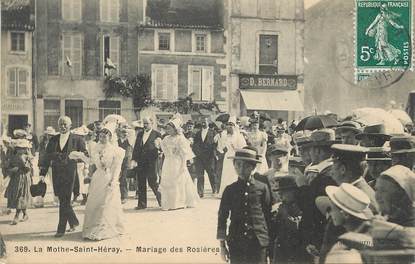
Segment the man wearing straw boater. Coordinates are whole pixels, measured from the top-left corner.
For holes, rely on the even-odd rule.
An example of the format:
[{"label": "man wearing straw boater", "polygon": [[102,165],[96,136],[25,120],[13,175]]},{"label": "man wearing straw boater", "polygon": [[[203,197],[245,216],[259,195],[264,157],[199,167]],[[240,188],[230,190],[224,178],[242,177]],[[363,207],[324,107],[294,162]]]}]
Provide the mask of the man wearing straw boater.
[{"label": "man wearing straw boater", "polygon": [[[267,251],[269,240],[268,228],[270,219],[271,202],[269,189],[267,185],[255,179],[254,173],[257,163],[261,162],[257,153],[252,147],[245,147],[236,151],[234,156],[228,158],[233,159],[233,164],[238,175],[237,181],[227,186],[223,193],[220,205],[218,216],[217,239],[220,240],[222,258],[226,261],[228,260],[232,263],[266,263]],[[227,219],[231,216],[228,235],[227,232]]]}]

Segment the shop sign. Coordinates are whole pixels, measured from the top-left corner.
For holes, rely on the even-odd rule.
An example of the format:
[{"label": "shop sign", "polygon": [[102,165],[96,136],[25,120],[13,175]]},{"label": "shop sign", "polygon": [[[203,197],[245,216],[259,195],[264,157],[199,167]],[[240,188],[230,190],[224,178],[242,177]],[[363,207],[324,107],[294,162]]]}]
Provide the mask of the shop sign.
[{"label": "shop sign", "polygon": [[297,75],[258,75],[244,74],[240,74],[239,77],[240,82],[239,83],[239,89],[271,89],[292,90],[297,90]]}]

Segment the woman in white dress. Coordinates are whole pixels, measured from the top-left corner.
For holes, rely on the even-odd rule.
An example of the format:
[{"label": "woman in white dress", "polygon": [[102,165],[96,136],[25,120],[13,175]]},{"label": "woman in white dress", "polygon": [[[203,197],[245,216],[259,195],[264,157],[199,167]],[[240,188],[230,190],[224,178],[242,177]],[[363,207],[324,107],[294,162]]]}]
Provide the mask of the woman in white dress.
[{"label": "woman in white dress", "polygon": [[186,162],[187,160],[191,160],[194,156],[189,142],[181,132],[181,121],[179,118],[171,119],[165,128],[167,135],[161,142],[160,146],[165,156],[161,174],[161,182],[159,188],[161,195],[161,204],[162,210],[168,210],[179,209],[189,207],[195,207],[199,199],[196,187],[193,182],[189,173]]},{"label": "woman in white dress", "polygon": [[240,133],[238,128],[236,126],[236,117],[230,117],[226,127],[226,133],[219,139],[218,144],[218,149],[222,150],[222,152],[225,152],[223,163],[222,173],[220,187],[219,196],[220,198],[226,186],[227,186],[237,180],[238,176],[234,168],[233,162],[234,161],[228,158],[234,156],[236,150],[241,149],[246,146],[246,142],[244,136]]},{"label": "woman in white dress", "polygon": [[104,127],[99,135],[99,143],[92,147],[90,155],[89,164],[94,164],[96,169],[90,182],[88,199],[86,205],[82,236],[86,239],[99,240],[115,237],[123,234],[124,228],[122,221],[123,215],[119,187],[119,179],[121,167],[125,152],[123,149],[114,144],[112,139],[115,132],[115,124],[110,123]]},{"label": "woman in white dress", "polygon": [[258,163],[256,168],[256,172],[261,173],[265,173],[269,170],[265,157],[267,149],[267,145],[268,135],[264,132],[259,130],[259,120],[256,118],[254,118],[250,120],[250,130],[247,134],[247,141],[248,145],[249,145],[256,148],[260,156],[261,163]]}]

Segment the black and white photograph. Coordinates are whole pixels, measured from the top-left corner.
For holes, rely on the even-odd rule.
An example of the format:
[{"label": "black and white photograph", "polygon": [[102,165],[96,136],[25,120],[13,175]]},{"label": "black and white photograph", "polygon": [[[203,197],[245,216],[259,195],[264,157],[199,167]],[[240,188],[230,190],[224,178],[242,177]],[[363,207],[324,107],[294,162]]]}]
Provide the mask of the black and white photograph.
[{"label": "black and white photograph", "polygon": [[413,45],[415,0],[0,0],[1,19],[0,62],[0,264],[41,263],[189,263],[236,264],[415,263],[415,82]]}]

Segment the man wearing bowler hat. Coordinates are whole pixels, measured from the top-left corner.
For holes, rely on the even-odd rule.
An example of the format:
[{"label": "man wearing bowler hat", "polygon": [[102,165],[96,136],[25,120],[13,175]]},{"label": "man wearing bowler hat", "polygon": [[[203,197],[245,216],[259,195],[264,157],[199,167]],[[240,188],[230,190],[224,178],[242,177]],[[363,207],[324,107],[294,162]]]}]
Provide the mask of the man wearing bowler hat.
[{"label": "man wearing bowler hat", "polygon": [[362,129],[360,123],[354,121],[348,120],[350,121],[344,121],[337,127],[336,131],[336,135],[340,138],[343,144],[358,145],[359,141],[357,140],[355,136],[361,133]]},{"label": "man wearing bowler hat", "polygon": [[[267,249],[269,245],[269,236],[268,232],[270,218],[271,202],[269,190],[266,184],[256,180],[253,174],[257,163],[261,162],[258,158],[257,152],[248,147],[236,151],[234,156],[229,158],[233,159],[234,167],[238,175],[238,180],[226,187],[223,193],[218,214],[217,239],[220,240],[221,252],[222,257],[225,261],[230,260],[231,263],[266,263]],[[227,219],[231,216],[229,228],[229,232],[227,235]]]},{"label": "man wearing bowler hat", "polygon": [[371,124],[373,125],[368,125],[364,127],[362,133],[356,134],[355,138],[360,141],[360,145],[366,147],[380,147],[384,145],[386,141],[390,140],[391,136],[386,133],[384,124]]},{"label": "man wearing bowler hat", "polygon": [[308,204],[304,206],[304,215],[302,220],[308,232],[307,239],[307,249],[310,254],[316,257],[318,256],[323,240],[323,235],[327,221],[324,215],[320,213],[315,205],[314,201],[318,196],[325,195],[325,187],[331,185],[336,185],[336,183],[331,177],[331,169],[332,165],[331,156],[332,154],[331,145],[338,143],[335,138],[335,131],[327,128],[313,131],[310,137],[311,142],[306,144],[306,146],[311,148],[310,152],[312,161],[311,165],[305,170],[306,185],[302,186],[302,191],[306,198],[304,202]]},{"label": "man wearing bowler hat", "polygon": [[415,136],[395,136],[390,139],[391,156],[392,160],[392,165],[402,165],[412,170],[413,170],[415,162]]}]

